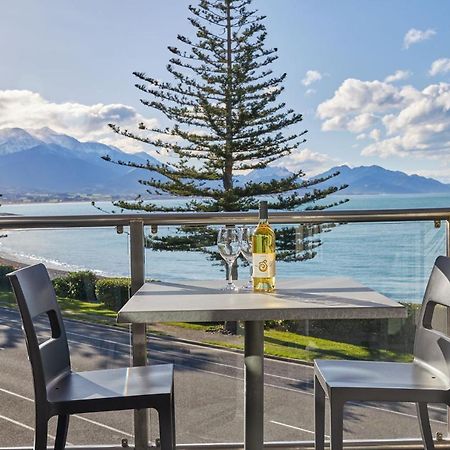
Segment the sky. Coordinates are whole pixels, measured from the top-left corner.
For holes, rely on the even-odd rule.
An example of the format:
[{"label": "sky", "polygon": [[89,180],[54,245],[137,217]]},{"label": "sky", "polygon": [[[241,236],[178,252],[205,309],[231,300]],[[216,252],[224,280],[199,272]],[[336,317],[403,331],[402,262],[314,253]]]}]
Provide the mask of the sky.
[{"label": "sky", "polygon": [[[281,161],[281,165],[291,170],[303,168],[309,176],[342,164],[354,166],[378,164],[388,169],[430,176],[450,184],[450,0],[253,0],[253,6],[266,17],[267,46],[277,47],[279,58],[272,67],[277,74],[287,73],[283,101],[305,118],[293,131],[308,130],[306,143],[295,153]],[[155,78],[172,81],[165,68],[170,56],[166,46],[177,44],[177,34],[192,36],[187,6],[197,0],[38,0],[3,0],[0,4],[0,127],[50,128],[85,141],[93,140],[116,145],[125,151],[154,150],[114,134],[107,126],[111,121],[131,130],[140,122],[165,126],[164,118],[157,112],[140,104],[142,93],[134,87],[133,71],[142,71]]]}]

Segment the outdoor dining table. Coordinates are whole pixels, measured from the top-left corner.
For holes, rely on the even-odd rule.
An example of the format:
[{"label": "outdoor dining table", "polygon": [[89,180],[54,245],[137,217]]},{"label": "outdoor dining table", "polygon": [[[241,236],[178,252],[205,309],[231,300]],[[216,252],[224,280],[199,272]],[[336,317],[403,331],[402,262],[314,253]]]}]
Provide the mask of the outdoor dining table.
[{"label": "outdoor dining table", "polygon": [[[398,303],[350,278],[330,277],[317,277],[313,278],[294,278],[277,280],[277,290],[272,293],[257,293],[241,290],[237,292],[222,290],[224,280],[193,281],[168,281],[145,283],[130,299],[118,314],[118,323],[143,324],[158,322],[196,322],[243,321],[245,330],[244,347],[245,382],[245,405],[244,444],[246,450],[261,450],[263,446],[264,378],[264,320],[325,319],[362,319],[401,318],[406,317],[406,309]],[[138,352],[138,340],[133,340],[133,352]]]}]

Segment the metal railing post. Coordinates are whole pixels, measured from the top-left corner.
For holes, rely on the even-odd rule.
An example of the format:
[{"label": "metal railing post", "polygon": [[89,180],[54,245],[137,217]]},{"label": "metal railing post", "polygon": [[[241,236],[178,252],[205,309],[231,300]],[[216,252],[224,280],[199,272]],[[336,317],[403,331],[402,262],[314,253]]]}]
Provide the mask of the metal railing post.
[{"label": "metal railing post", "polygon": [[[450,218],[448,218],[445,222],[445,254],[446,256],[450,256]],[[447,438],[449,438],[450,436],[450,407],[447,407]],[[447,308],[447,335],[450,335],[450,308]]]},{"label": "metal railing post", "polygon": [[[131,296],[145,283],[145,259],[144,236],[144,222],[141,220],[130,220],[130,259],[131,281]],[[131,324],[132,340],[132,354],[133,366],[145,366],[147,363],[146,324]],[[148,422],[148,409],[134,410],[134,423],[135,445],[135,450],[147,450],[149,441]]]}]

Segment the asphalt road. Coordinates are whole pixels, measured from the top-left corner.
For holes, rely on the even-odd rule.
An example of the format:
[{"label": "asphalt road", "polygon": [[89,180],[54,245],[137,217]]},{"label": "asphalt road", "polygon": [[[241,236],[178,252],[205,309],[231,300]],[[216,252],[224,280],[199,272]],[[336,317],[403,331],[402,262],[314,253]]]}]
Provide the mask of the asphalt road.
[{"label": "asphalt road", "polygon": [[[148,343],[150,363],[170,362],[175,364],[175,383],[177,438],[178,443],[243,442],[243,355],[228,351],[212,349],[151,336]],[[32,380],[18,312],[0,308],[0,447],[32,446],[34,414]],[[265,364],[265,441],[313,440],[313,409],[312,370],[309,366],[266,359]],[[71,350],[73,370],[84,370],[125,366],[130,363],[130,337],[128,333],[116,329],[67,320],[65,324]],[[361,404],[351,403],[345,407],[345,439],[367,439],[420,437],[414,404]],[[120,445],[122,439],[133,440],[132,412],[121,412],[88,414],[72,417],[67,442],[74,445],[98,445],[105,444]],[[432,407],[432,426],[435,431],[446,431],[445,410],[441,404]],[[150,433],[152,441],[158,436],[157,417],[152,411]],[[54,435],[53,425],[49,434]]]}]

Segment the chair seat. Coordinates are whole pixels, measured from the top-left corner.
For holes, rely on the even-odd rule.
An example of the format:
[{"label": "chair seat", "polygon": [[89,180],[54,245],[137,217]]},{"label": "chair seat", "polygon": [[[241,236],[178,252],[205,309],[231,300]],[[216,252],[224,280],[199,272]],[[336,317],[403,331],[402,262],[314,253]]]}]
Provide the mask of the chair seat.
[{"label": "chair seat", "polygon": [[172,394],[173,378],[173,365],[169,364],[160,365],[99,370],[69,373],[61,379],[52,384],[48,391],[48,400],[55,410],[64,409],[74,412],[78,410],[83,411],[104,411],[122,409],[132,409],[140,407],[156,407],[160,398]]},{"label": "chair seat", "polygon": [[444,396],[443,392],[449,389],[448,381],[442,378],[436,373],[431,371],[424,366],[415,362],[407,363],[337,360],[315,360],[315,367],[316,376],[326,391],[345,390],[346,395],[350,394],[352,399],[371,400],[389,400],[394,397],[399,401],[420,401],[422,395],[429,401],[441,401]]}]

